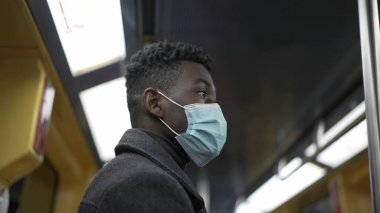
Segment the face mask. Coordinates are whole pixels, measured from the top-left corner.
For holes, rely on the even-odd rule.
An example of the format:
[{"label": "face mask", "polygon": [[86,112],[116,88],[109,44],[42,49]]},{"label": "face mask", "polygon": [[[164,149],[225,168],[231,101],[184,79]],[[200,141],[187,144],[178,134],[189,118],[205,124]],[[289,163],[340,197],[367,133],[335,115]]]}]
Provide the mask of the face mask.
[{"label": "face mask", "polygon": [[173,133],[177,135],[175,138],[194,162],[198,166],[202,167],[219,155],[220,152],[226,141],[227,129],[227,124],[220,107],[217,103],[209,104],[201,104],[197,103],[183,106],[177,103],[159,91],[157,92],[174,104],[184,109],[188,123],[187,132],[179,134],[161,119],[161,122],[170,129]]}]

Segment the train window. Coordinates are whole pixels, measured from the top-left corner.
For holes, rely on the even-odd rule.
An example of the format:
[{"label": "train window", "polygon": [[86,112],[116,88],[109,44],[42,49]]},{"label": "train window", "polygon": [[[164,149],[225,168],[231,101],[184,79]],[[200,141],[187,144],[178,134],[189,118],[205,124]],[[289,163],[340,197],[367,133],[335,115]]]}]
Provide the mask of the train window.
[{"label": "train window", "polygon": [[120,1],[116,0],[48,0],[48,4],[63,48],[71,71],[74,76],[82,74],[122,60],[124,59],[126,54],[124,40],[124,36],[120,5]]},{"label": "train window", "polygon": [[129,119],[129,113],[127,108],[125,84],[125,78],[119,78],[83,91],[80,94],[80,98],[95,142],[100,159],[104,162],[108,161],[114,157],[114,148],[125,130],[131,128],[131,125]]}]

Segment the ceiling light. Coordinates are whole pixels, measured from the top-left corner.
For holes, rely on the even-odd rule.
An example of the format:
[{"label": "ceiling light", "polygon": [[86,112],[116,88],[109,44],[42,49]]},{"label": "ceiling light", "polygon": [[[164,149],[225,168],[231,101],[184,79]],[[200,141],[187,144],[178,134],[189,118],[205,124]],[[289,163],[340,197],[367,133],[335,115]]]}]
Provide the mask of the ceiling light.
[{"label": "ceiling light", "polygon": [[335,137],[356,120],[360,118],[364,113],[365,115],[365,105],[364,101],[361,103],[344,117],[331,128],[324,134],[322,135],[320,140],[318,140],[318,146],[322,148],[323,147],[325,146],[335,138],[333,137]]},{"label": "ceiling light", "polygon": [[71,71],[73,75],[78,75],[110,64],[124,59],[126,54],[125,49],[124,36],[120,4],[120,0],[48,0],[48,4],[62,45]]},{"label": "ceiling light", "polygon": [[114,157],[114,148],[119,141],[124,132],[131,127],[126,98],[125,80],[123,77],[115,80],[105,83],[81,92],[80,97],[89,126],[96,146],[101,160],[104,162],[108,161]]},{"label": "ceiling light", "polygon": [[311,144],[305,149],[304,154],[306,157],[312,157],[316,153],[318,149],[316,144],[314,143]]},{"label": "ceiling light", "polygon": [[339,166],[356,155],[360,152],[367,148],[368,145],[367,128],[366,120],[365,119],[346,133],[336,141],[328,147],[317,156],[317,161],[318,161],[333,168],[335,168]]},{"label": "ceiling light", "polygon": [[302,159],[299,157],[297,157],[293,159],[285,165],[284,166],[280,165],[282,164],[280,160],[279,166],[279,169],[278,174],[281,179],[285,179],[286,178],[302,165]]},{"label": "ceiling light", "polygon": [[236,210],[237,213],[254,212],[270,212],[277,208],[282,204],[296,195],[320,179],[325,175],[326,171],[325,169],[321,168],[314,164],[310,163],[306,163],[284,180],[281,180],[276,174],[272,177],[252,194],[247,198],[246,202],[242,203]]},{"label": "ceiling light", "polygon": [[244,202],[243,202],[239,204],[238,205],[235,210],[235,213],[261,213],[263,212],[259,210],[261,209],[255,208],[254,204],[251,203],[247,201],[246,201]]}]

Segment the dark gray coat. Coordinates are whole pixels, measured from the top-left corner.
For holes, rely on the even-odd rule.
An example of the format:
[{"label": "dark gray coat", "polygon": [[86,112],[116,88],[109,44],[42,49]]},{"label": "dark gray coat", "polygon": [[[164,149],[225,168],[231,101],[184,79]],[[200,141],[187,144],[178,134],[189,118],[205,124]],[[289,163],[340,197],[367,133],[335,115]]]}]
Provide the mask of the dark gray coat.
[{"label": "dark gray coat", "polygon": [[78,213],[90,213],[143,212],[160,213],[158,212],[173,213],[184,213],[205,212],[203,199],[199,196],[190,180],[178,164],[160,145],[155,139],[145,132],[139,129],[129,129],[124,135],[116,148],[115,148],[117,156],[105,166],[100,171],[90,184],[83,199],[80,204]]}]

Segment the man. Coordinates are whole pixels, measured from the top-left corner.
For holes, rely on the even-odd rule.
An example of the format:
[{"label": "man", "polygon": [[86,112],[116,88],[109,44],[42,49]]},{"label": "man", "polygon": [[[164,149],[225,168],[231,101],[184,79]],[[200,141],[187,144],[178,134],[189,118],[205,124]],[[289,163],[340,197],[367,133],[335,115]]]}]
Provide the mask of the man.
[{"label": "man", "polygon": [[204,202],[189,179],[183,171],[190,158],[199,166],[203,166],[219,154],[226,140],[227,125],[219,105],[215,103],[216,99],[216,90],[209,72],[210,68],[210,59],[199,48],[187,43],[178,42],[172,43],[165,41],[148,45],[142,50],[133,55],[127,67],[126,79],[128,106],[130,114],[132,129],[126,131],[115,149],[116,157],[105,166],[101,170],[91,183],[79,207],[79,213],[96,212],[152,212],[179,213],[205,212]]}]

